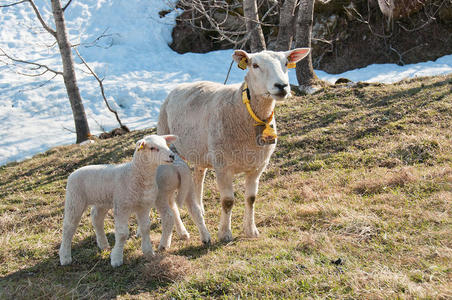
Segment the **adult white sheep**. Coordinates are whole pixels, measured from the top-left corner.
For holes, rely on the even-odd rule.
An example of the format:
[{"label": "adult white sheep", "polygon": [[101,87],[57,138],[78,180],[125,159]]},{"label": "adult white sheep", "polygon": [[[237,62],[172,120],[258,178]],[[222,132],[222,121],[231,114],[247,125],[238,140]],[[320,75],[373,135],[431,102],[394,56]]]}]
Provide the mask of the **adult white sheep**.
[{"label": "adult white sheep", "polygon": [[194,178],[196,196],[203,208],[202,199],[203,184],[206,168],[213,168],[216,173],[222,208],[218,236],[221,241],[228,241],[232,240],[231,225],[231,211],[234,202],[233,181],[234,174],[245,173],[245,199],[244,232],[247,237],[255,237],[259,234],[254,222],[254,205],[260,177],[268,163],[276,142],[276,123],[273,114],[276,100],[283,100],[290,92],[288,70],[309,53],[310,48],[301,48],[284,52],[263,51],[252,55],[237,49],[232,56],[242,69],[249,68],[243,84],[225,85],[212,82],[198,82],[180,85],[170,93],[161,108],[158,124],[158,134],[176,134],[181,138],[174,144],[181,155],[195,165]]},{"label": "adult white sheep", "polygon": [[115,234],[115,245],[111,253],[111,265],[115,267],[123,264],[123,248],[128,236],[128,220],[132,212],[136,214],[142,241],[142,250],[145,255],[154,255],[149,235],[150,229],[150,223],[149,214],[151,207],[156,207],[160,214],[162,222],[162,234],[159,249],[167,249],[170,245],[173,226],[175,220],[178,233],[183,237],[188,237],[188,233],[180,220],[179,213],[173,197],[176,190],[178,190],[177,201],[179,205],[185,204],[199,229],[202,241],[206,243],[210,243],[210,236],[205,225],[200,206],[194,197],[192,179],[189,167],[166,146],[177,138],[173,135],[160,136],[154,135],[144,137],[138,142],[131,162],[119,165],[93,165],[80,168],[69,176],[67,184],[63,226],[63,235],[59,253],[61,265],[71,264],[71,247],[72,239],[83,212],[87,206],[92,205],[91,216],[99,248],[104,249],[109,247],[104,228],[104,218],[109,209],[114,208]]}]

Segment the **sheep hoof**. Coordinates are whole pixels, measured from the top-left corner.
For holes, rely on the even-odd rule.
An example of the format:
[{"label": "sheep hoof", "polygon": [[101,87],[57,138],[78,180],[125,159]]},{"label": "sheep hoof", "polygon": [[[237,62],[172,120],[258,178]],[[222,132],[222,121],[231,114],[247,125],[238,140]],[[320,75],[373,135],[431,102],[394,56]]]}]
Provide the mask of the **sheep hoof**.
[{"label": "sheep hoof", "polygon": [[117,267],[123,264],[123,255],[122,251],[115,248],[114,248],[111,253],[110,255],[111,259],[111,266],[113,267]]},{"label": "sheep hoof", "polygon": [[63,266],[71,264],[72,260],[73,259],[69,256],[70,257],[60,256],[60,264]]},{"label": "sheep hoof", "polygon": [[100,250],[105,250],[110,248],[110,246],[108,242],[109,241],[98,241],[97,244]]},{"label": "sheep hoof", "polygon": [[245,230],[245,236],[248,238],[255,238],[259,237],[259,231],[255,227],[250,230]]},{"label": "sheep hoof", "polygon": [[228,232],[220,233],[219,232],[218,237],[221,242],[227,243],[232,241],[233,240],[232,233],[231,231],[226,231]]},{"label": "sheep hoof", "polygon": [[206,240],[202,240],[203,245],[206,246],[210,246],[211,245],[211,241],[210,237]]},{"label": "sheep hoof", "polygon": [[180,236],[179,234],[181,240],[188,240],[190,238],[190,234],[186,231],[181,233],[180,232]]},{"label": "sheep hoof", "polygon": [[151,249],[149,250],[143,251],[144,256],[149,259],[155,256],[155,254],[153,250]]},{"label": "sheep hoof", "polygon": [[122,260],[118,261],[113,261],[112,259],[111,264],[111,266],[114,267],[118,267],[122,265],[123,263],[123,261]]},{"label": "sheep hoof", "polygon": [[161,245],[159,245],[158,250],[160,252],[165,252],[166,251],[166,247]]}]

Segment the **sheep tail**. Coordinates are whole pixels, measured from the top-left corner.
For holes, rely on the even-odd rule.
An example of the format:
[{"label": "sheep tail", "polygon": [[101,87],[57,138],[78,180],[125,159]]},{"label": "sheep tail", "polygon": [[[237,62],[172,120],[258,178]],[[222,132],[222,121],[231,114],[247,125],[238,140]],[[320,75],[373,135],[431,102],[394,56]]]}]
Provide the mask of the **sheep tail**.
[{"label": "sheep tail", "polygon": [[190,169],[189,168],[185,163],[186,162],[181,161],[181,164],[177,164],[178,174],[180,178],[180,185],[176,200],[178,207],[182,207],[185,203],[190,203],[190,198],[194,199],[194,185]]}]

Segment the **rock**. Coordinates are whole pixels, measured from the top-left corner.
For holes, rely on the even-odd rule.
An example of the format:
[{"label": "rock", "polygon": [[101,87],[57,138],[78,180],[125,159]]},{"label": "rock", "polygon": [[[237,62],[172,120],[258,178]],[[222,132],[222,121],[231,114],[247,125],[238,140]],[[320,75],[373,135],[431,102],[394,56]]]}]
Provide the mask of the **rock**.
[{"label": "rock", "polygon": [[91,144],[95,143],[95,141],[90,139],[86,140],[80,143],[79,145],[82,147],[87,146]]},{"label": "rock", "polygon": [[344,84],[352,82],[352,81],[346,78],[340,78],[335,81],[335,85],[342,84]]}]

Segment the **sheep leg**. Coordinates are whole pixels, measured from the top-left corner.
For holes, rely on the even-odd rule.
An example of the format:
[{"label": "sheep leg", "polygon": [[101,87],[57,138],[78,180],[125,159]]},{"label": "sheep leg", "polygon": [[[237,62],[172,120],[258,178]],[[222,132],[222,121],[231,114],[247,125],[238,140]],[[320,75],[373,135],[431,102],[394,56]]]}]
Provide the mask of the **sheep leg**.
[{"label": "sheep leg", "polygon": [[208,169],[196,166],[193,173],[193,177],[195,194],[195,198],[198,202],[201,209],[202,214],[204,215],[203,194],[203,184],[205,177],[205,175],[207,170]]},{"label": "sheep leg", "polygon": [[262,172],[260,171],[246,174],[245,185],[245,211],[243,223],[244,223],[244,232],[247,237],[253,238],[258,237],[259,233],[256,227],[254,217],[254,204],[256,197],[258,189],[259,181],[260,176]]},{"label": "sheep leg", "polygon": [[168,195],[169,203],[169,205],[173,213],[175,226],[176,227],[176,231],[181,239],[186,240],[190,238],[190,235],[186,229],[181,219],[180,215],[179,210],[175,201],[174,197],[174,193],[172,191],[172,195]]},{"label": "sheep leg", "polygon": [[109,248],[109,244],[107,239],[106,236],[104,228],[104,220],[109,208],[108,207],[98,206],[93,206],[91,210],[91,218],[93,225],[95,231],[97,244],[100,249],[103,250]]},{"label": "sheep leg", "polygon": [[59,251],[60,261],[61,265],[67,265],[72,262],[71,251],[71,247],[73,236],[80,221],[83,213],[86,207],[86,202],[77,194],[68,192],[66,198],[64,214],[63,227],[63,231],[62,240]]},{"label": "sheep leg", "polygon": [[174,223],[174,216],[168,202],[168,198],[164,197],[159,190],[159,194],[156,201],[156,207],[160,215],[162,226],[162,234],[160,242],[158,249],[159,251],[163,251],[170,248],[171,242],[172,234]]},{"label": "sheep leg", "polygon": [[123,254],[124,246],[129,234],[128,222],[131,212],[128,210],[115,208],[114,211],[115,217],[114,215],[115,223],[115,244],[110,256],[111,256],[111,264],[113,267],[117,267],[123,264]]},{"label": "sheep leg", "polygon": [[205,224],[204,218],[203,217],[203,213],[200,206],[193,198],[189,196],[187,199],[186,204],[189,212],[197,227],[200,234],[201,240],[202,241],[204,245],[208,245],[211,243],[211,239],[210,234]]},{"label": "sheep leg", "polygon": [[146,256],[153,256],[154,252],[152,247],[152,243],[150,239],[150,220],[149,216],[150,208],[143,208],[136,212],[138,226],[141,238],[141,245],[143,253]]},{"label": "sheep leg", "polygon": [[233,182],[233,174],[224,171],[220,171],[216,170],[217,182],[220,193],[221,204],[222,208],[220,220],[218,235],[219,240],[223,242],[228,242],[232,240],[231,223],[232,208],[234,203]]}]

